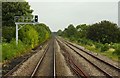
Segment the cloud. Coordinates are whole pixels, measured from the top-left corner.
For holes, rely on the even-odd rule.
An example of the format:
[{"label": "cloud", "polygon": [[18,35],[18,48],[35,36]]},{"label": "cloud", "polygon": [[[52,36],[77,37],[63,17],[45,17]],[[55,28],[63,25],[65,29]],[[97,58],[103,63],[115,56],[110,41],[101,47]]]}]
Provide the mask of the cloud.
[{"label": "cloud", "polygon": [[92,24],[99,21],[104,20],[109,20],[113,22],[117,23],[118,17],[118,8],[117,4],[119,3],[115,2],[30,2],[31,8],[34,9],[34,14],[38,14],[39,16],[39,22],[42,22],[48,25],[52,31],[57,31],[59,29],[63,29],[68,26],[68,25],[72,23],[73,24],[76,26],[77,25],[82,23],[91,24]]}]

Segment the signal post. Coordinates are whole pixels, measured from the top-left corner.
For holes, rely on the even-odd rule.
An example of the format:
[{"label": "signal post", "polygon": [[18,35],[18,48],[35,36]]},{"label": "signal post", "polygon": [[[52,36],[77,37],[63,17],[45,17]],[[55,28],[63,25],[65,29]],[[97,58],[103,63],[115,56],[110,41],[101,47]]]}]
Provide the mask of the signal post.
[{"label": "signal post", "polygon": [[[15,16],[14,21],[15,21],[16,29],[16,45],[18,45],[18,31],[24,26],[23,25],[30,24],[39,24],[38,21],[38,15],[35,15],[33,18],[32,20],[32,18],[28,19],[28,16],[27,19],[28,20],[30,20],[30,22],[25,22],[25,20],[26,20],[24,16]],[[22,22],[19,22],[20,19],[21,21],[20,17],[22,17]],[[21,25],[23,26],[20,27],[18,26]]]}]

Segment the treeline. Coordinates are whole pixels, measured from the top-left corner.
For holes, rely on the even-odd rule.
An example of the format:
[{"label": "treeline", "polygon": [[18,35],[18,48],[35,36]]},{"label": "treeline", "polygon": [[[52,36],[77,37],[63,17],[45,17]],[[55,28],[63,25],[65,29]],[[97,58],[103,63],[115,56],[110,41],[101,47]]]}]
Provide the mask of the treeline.
[{"label": "treeline", "polygon": [[9,60],[11,59],[22,55],[30,50],[35,47],[49,39],[51,36],[51,32],[48,26],[42,23],[37,24],[33,25],[27,24],[28,25],[23,25],[23,26],[19,31],[18,38],[19,38],[17,47],[16,45],[15,39],[16,37],[16,28],[14,20],[14,16],[32,16],[33,9],[32,11],[30,8],[30,4],[29,6],[28,2],[3,2],[2,5],[2,58],[3,62],[5,60]]},{"label": "treeline", "polygon": [[117,26],[118,25],[109,21],[103,20],[105,21],[101,21],[101,22],[90,25],[83,24],[79,25],[78,25],[75,27],[74,25],[70,24],[67,29],[66,27],[64,31],[59,30],[58,33],[58,35],[60,35],[64,37],[66,37],[73,38],[71,37],[76,38],[85,38],[90,39],[97,42],[106,43],[111,43],[111,42],[115,43],[120,42],[120,28]]},{"label": "treeline", "polygon": [[[42,23],[34,25],[24,25],[19,31],[19,35],[18,33],[19,41],[20,39],[23,43],[28,44],[32,46],[32,48],[37,45],[45,41],[50,37],[51,33],[50,29],[48,28],[49,27]],[[2,32],[2,41],[5,42],[9,43],[10,41],[15,39],[16,37],[15,33],[16,35],[16,31],[15,27],[3,27]]]},{"label": "treeline", "polygon": [[116,26],[118,25],[109,21],[103,20],[103,21],[90,25],[82,24],[75,26],[72,24],[71,24],[66,28],[62,31],[63,30],[58,30],[57,34],[60,36],[61,36],[77,43],[82,45],[83,46],[87,47],[88,49],[98,52],[106,53],[104,54],[107,55],[114,58],[114,57],[117,58],[117,56],[120,56],[120,47],[119,49],[120,45],[120,27]]}]

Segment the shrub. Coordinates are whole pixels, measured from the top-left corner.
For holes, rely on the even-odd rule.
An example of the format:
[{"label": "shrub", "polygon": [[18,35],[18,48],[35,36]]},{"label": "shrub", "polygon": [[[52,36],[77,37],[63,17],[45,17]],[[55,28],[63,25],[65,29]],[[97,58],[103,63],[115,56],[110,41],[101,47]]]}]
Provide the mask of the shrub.
[{"label": "shrub", "polygon": [[104,46],[103,44],[99,43],[95,43],[95,47],[99,49],[100,48]]},{"label": "shrub", "polygon": [[15,38],[15,27],[2,27],[2,37],[3,37],[2,41],[5,42],[9,42],[13,39],[11,38]]},{"label": "shrub", "polygon": [[92,41],[85,38],[80,38],[79,40],[78,38],[78,43],[85,44],[83,45],[88,45],[92,46],[93,44],[93,42]]},{"label": "shrub", "polygon": [[101,52],[103,52],[109,50],[110,47],[107,43],[105,44],[101,47]]},{"label": "shrub", "polygon": [[31,45],[32,48],[36,45],[38,44],[38,32],[32,27],[34,26],[28,25],[24,26],[19,32],[19,39],[20,39],[26,44]]},{"label": "shrub", "polygon": [[34,27],[35,29],[38,33],[38,37],[39,43],[41,43],[48,39],[49,37],[50,39],[51,33],[50,29],[44,24],[42,23],[38,24],[37,23]]},{"label": "shrub", "polygon": [[116,44],[114,45],[115,51],[112,53],[115,55],[120,56],[120,44]]},{"label": "shrub", "polygon": [[19,39],[19,41],[17,46],[16,47],[16,42],[17,41],[13,40],[9,43],[3,43],[2,46],[2,60],[8,60],[13,58],[17,56],[19,56],[27,50],[26,48],[28,48],[28,45],[23,44]]},{"label": "shrub", "polygon": [[77,40],[73,37],[68,38],[71,40],[69,41],[75,41]]}]

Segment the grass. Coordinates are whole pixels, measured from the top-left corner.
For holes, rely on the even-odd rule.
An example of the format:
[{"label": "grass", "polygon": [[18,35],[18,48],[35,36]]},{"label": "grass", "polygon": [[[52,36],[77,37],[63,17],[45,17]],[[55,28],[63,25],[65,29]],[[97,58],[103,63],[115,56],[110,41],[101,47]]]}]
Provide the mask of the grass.
[{"label": "grass", "polygon": [[[109,43],[104,44],[91,41],[92,40],[84,39],[80,39],[76,40],[72,41],[72,42],[82,46],[89,50],[93,52],[98,53],[107,57],[113,60],[114,61],[120,62],[120,60],[117,58],[120,57],[120,43],[116,43],[108,44]],[[71,39],[67,38],[64,39],[71,41]]]},{"label": "grass", "polygon": [[14,39],[13,41],[12,41],[9,43],[2,43],[2,61],[9,60],[14,58],[20,56],[28,51],[31,47],[29,45],[25,45],[23,42],[19,41],[18,45],[16,47],[16,43]]},{"label": "grass", "polygon": [[[31,45],[31,44],[26,44],[23,42],[19,40],[18,42],[18,45],[16,46],[16,41],[14,39],[10,41],[10,43],[3,42],[2,45],[0,45],[1,48],[0,49],[2,52],[1,52],[2,54],[1,54],[2,58],[1,57],[3,63],[7,62],[8,61],[15,58],[24,55],[26,53],[30,52],[31,49],[33,48]],[[43,41],[40,43],[38,45],[34,46],[34,47],[38,46],[38,45],[46,41],[46,40]],[[47,39],[47,40],[49,40]],[[2,50],[1,49],[2,49]]]}]

